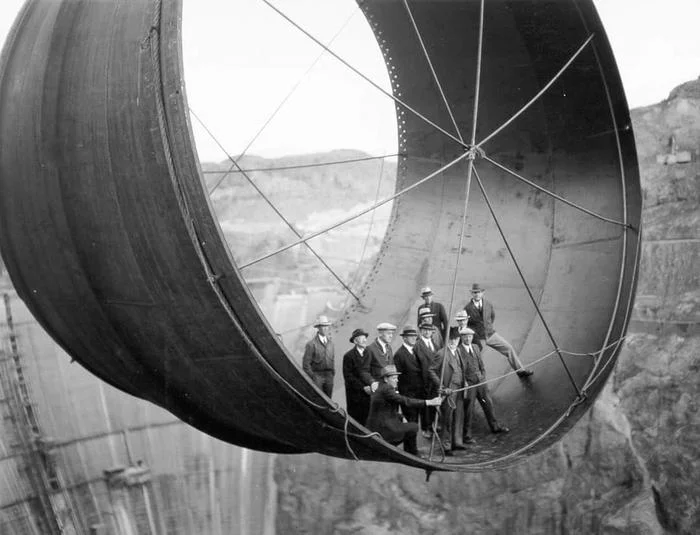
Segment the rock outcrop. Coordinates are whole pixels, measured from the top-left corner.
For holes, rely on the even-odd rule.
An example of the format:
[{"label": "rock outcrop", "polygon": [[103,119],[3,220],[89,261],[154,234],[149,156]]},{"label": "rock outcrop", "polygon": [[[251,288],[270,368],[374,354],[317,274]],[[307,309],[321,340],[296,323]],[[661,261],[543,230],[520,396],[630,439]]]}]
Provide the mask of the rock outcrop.
[{"label": "rock outcrop", "polygon": [[[345,461],[318,456],[278,457],[276,475],[279,496],[277,524],[279,533],[360,533],[364,534],[497,533],[600,533],[619,534],[694,533],[700,523],[700,419],[698,415],[700,356],[700,163],[700,79],[675,88],[666,102],[632,111],[645,197],[643,248],[635,313],[614,376],[591,410],[558,445],[512,468],[478,474],[435,474],[427,484],[420,472],[399,466]],[[689,163],[666,164],[656,157],[682,150],[692,154]]]}]

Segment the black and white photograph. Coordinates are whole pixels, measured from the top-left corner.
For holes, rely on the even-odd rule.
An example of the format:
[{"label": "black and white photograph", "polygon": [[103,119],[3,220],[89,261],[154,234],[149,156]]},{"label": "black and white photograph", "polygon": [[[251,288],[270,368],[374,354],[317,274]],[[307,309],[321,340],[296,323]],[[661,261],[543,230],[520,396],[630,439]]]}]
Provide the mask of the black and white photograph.
[{"label": "black and white photograph", "polygon": [[700,148],[700,2],[689,0],[1,0],[0,22],[0,535],[590,535],[693,535],[700,525]]}]

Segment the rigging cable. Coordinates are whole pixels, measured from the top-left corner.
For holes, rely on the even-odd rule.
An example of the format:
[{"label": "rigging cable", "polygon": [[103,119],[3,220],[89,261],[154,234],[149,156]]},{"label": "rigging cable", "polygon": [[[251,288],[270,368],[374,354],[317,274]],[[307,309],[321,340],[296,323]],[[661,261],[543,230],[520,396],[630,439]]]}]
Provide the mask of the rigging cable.
[{"label": "rigging cable", "polygon": [[[480,12],[479,27],[477,60],[475,78],[475,92],[473,108],[472,128],[470,142],[470,148],[464,153],[468,158],[468,164],[465,188],[465,198],[458,246],[450,298],[448,316],[448,330],[445,337],[440,375],[439,389],[442,389],[447,358],[449,338],[449,318],[453,317],[454,304],[461,257],[467,218],[472,176],[475,171],[474,162],[478,149],[475,145],[481,80],[481,74],[484,26],[484,0],[480,1]],[[433,435],[430,450],[429,459],[432,459],[440,411],[436,411],[433,423]],[[448,403],[453,402],[453,398],[448,396]],[[443,427],[448,427],[446,422]]]},{"label": "rigging cable", "polygon": [[[262,168],[254,168],[244,169],[240,171],[236,169],[222,170],[212,170],[202,171],[202,174],[218,174],[222,173],[231,174],[235,174],[243,172],[249,173],[254,172],[269,172],[289,170],[303,169],[352,163],[368,161],[379,159],[386,159],[396,157],[404,157],[407,155],[400,153],[391,154],[376,156],[371,156],[340,160],[285,166]],[[240,155],[237,159],[240,160]],[[214,192],[212,190],[210,194]]]},{"label": "rigging cable", "polygon": [[318,231],[312,233],[296,241],[290,243],[240,266],[240,269],[244,269],[285,251],[310,240],[316,237],[329,232],[372,211],[389,202],[405,194],[442,173],[456,164],[469,156],[469,153],[464,153],[456,158],[420,180],[388,197],[385,198],[369,207],[336,222]]},{"label": "rigging cable", "polygon": [[563,197],[525,178],[514,171],[499,163],[486,155],[484,155],[484,159],[505,172],[535,189],[580,211],[606,222],[621,226],[625,228],[633,229],[631,224],[623,222],[608,218],[585,208]]},{"label": "rigging cable", "polygon": [[[370,237],[374,224],[377,211],[373,210],[371,214],[368,230],[366,234],[357,268],[354,273],[356,279],[350,282],[356,284],[360,283],[358,274],[360,273],[367,249]],[[376,204],[379,199],[383,180],[385,160],[382,158],[380,167],[379,176],[376,189],[374,203]]]},{"label": "rigging cable", "polygon": [[267,0],[260,0],[262,1],[310,39],[318,45],[327,50],[327,52],[382,93],[413,114],[420,119],[460,145],[464,147],[464,143],[459,139],[445,130],[400,99],[387,91],[334,52],[328,47],[271,3]]},{"label": "rigging cable", "polygon": [[[244,149],[236,158],[236,162],[239,162],[263,132],[276,116],[285,104],[296,91],[301,84],[326,53],[325,48],[315,59],[290,90],[263,124]],[[348,17],[343,24],[333,36],[329,42],[329,45],[335,41],[337,37],[341,34],[357,12],[356,8]],[[213,193],[230,173],[235,172],[235,165],[231,165],[226,172],[209,191],[209,195],[212,195]]]},{"label": "rigging cable", "polygon": [[433,77],[454,127],[457,135],[461,143],[465,144],[451,108],[448,102],[439,79],[435,70],[424,42],[407,0],[403,0],[403,3],[410,19],[416,35],[428,64]]},{"label": "rigging cable", "polygon": [[[207,127],[195,112],[190,110],[191,113],[202,126],[225,153],[234,166],[238,168],[246,179],[256,191],[278,216],[298,238],[302,238],[301,234],[292,223],[288,220],[268,197],[251,178],[247,173],[243,172],[238,162],[230,155],[219,141]],[[309,250],[344,288],[349,293],[361,304],[363,304],[359,298],[340,277],[315,250],[306,242],[304,243]]]},{"label": "rigging cable", "polygon": [[584,395],[576,383],[562,355],[559,347],[542,313],[513,252],[493,208],[476,169],[474,169],[474,175],[489,210],[517,271],[541,321],[554,347],[567,374],[579,397]]},{"label": "rigging cable", "polygon": [[490,134],[479,142],[477,146],[480,147],[486,143],[513,122],[518,117],[523,113],[543,95],[549,88],[568,68],[594,37],[592,33],[572,56],[543,88],[529,101],[518,111],[500,126]]}]

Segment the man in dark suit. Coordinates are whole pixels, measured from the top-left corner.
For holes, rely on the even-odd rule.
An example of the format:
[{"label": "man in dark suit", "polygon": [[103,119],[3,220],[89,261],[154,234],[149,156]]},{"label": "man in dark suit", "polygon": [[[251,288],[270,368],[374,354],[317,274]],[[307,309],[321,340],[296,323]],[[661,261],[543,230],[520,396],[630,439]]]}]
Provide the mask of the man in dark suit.
[{"label": "man in dark suit", "polygon": [[461,340],[460,351],[464,353],[465,367],[465,375],[467,383],[470,387],[467,391],[464,403],[464,443],[474,443],[471,433],[475,401],[478,400],[484,412],[487,422],[493,433],[502,433],[509,432],[508,428],[500,424],[496,418],[489,389],[487,384],[481,384],[485,379],[485,371],[478,344],[472,344],[473,330],[467,327],[460,329]]},{"label": "man in dark suit", "polygon": [[401,395],[397,390],[399,372],[394,365],[387,365],[380,373],[381,382],[378,388],[372,395],[370,405],[370,410],[366,425],[368,429],[380,433],[383,438],[392,445],[398,445],[404,441],[404,449],[410,453],[417,454],[417,450],[411,451],[409,449],[411,443],[415,444],[416,434],[419,426],[414,422],[404,422],[398,411],[400,407],[418,409],[423,406],[438,406],[442,401],[441,396],[429,400],[412,398]]},{"label": "man in dark suit", "polygon": [[[432,367],[434,362],[437,357],[437,347],[432,339],[432,334],[434,330],[433,324],[424,322],[418,325],[420,334],[414,347],[414,352],[421,362],[428,362],[428,370]],[[422,410],[421,419],[420,418],[422,433],[425,438],[432,438],[432,428],[435,417],[436,408],[427,406]],[[431,381],[429,371],[428,375],[426,395],[429,398],[438,394],[438,385]]]},{"label": "man in dark suit", "polygon": [[350,338],[353,348],[343,355],[343,374],[345,385],[347,411],[350,416],[364,426],[369,410],[370,397],[373,384],[375,391],[378,384],[372,377],[370,373],[369,355],[366,350],[368,333],[362,329],[355,329]]},{"label": "man in dark suit", "polygon": [[484,290],[477,282],[472,286],[471,293],[472,297],[464,309],[469,317],[467,326],[475,332],[475,339],[482,351],[488,346],[505,356],[512,369],[517,371],[517,375],[522,379],[533,374],[533,370],[525,369],[512,345],[497,333],[494,328],[495,312],[493,304],[483,298]]},{"label": "man in dark suit", "polygon": [[317,330],[316,335],[306,344],[302,362],[303,369],[316,385],[319,388],[330,398],[332,395],[335,369],[334,368],[334,361],[335,355],[333,342],[329,337],[331,323],[326,316],[319,316],[314,326]]},{"label": "man in dark suit", "polygon": [[435,327],[436,331],[434,336],[434,340],[441,349],[446,339],[449,322],[444,306],[440,303],[433,300],[433,293],[429,286],[421,289],[421,297],[425,302],[418,307],[417,314],[417,325],[420,325],[425,320],[429,318]]},{"label": "man in dark suit", "polygon": [[377,325],[377,329],[378,335],[374,342],[367,346],[366,350],[370,358],[370,373],[375,381],[380,381],[382,369],[386,366],[393,363],[393,351],[391,345],[396,328],[396,326],[388,322],[384,322]]},{"label": "man in dark suit", "polygon": [[442,435],[444,442],[449,436],[451,447],[446,447],[445,455],[453,455],[457,451],[466,449],[463,442],[464,406],[466,379],[465,375],[466,367],[463,353],[459,350],[460,336],[456,327],[450,327],[446,347],[439,354],[431,370],[432,381],[442,386],[442,392],[447,396],[442,404],[443,424],[443,431]]},{"label": "man in dark suit", "polygon": [[[431,389],[430,369],[431,361],[426,359],[424,355],[415,351],[418,334],[415,328],[405,327],[400,335],[403,339],[403,344],[394,354],[394,363],[400,375],[398,381],[398,392],[405,396],[422,399],[430,397]],[[420,414],[424,407],[415,408],[406,406],[402,411],[407,421],[418,423]],[[414,434],[409,440],[407,436],[404,446],[406,451],[417,452],[416,436]]]}]

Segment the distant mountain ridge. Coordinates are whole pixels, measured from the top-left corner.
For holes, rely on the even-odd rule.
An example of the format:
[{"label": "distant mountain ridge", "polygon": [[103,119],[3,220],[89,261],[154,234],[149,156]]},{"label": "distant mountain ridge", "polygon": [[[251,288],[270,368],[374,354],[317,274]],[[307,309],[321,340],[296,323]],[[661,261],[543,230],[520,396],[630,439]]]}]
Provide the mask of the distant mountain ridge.
[{"label": "distant mountain ridge", "polygon": [[[362,151],[348,149],[341,149],[333,151],[269,158],[246,154],[238,163],[248,176],[280,210],[284,215],[294,221],[303,220],[306,214],[331,209],[346,210],[358,204],[376,199],[379,186],[379,197],[388,196],[393,192],[396,178],[397,160],[376,158]],[[218,217],[223,221],[240,218],[243,211],[247,214],[246,219],[251,222],[274,221],[280,219],[264,207],[266,203],[255,190],[243,173],[233,172],[223,179],[212,196]],[[233,165],[226,160],[218,163],[208,162],[202,163],[207,188],[211,189]]]}]

